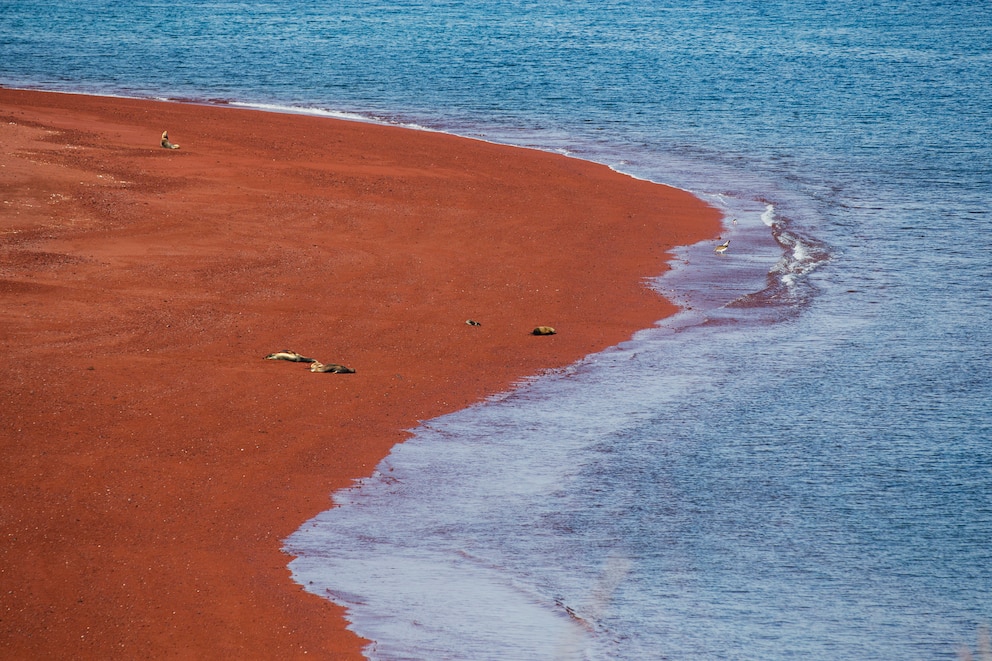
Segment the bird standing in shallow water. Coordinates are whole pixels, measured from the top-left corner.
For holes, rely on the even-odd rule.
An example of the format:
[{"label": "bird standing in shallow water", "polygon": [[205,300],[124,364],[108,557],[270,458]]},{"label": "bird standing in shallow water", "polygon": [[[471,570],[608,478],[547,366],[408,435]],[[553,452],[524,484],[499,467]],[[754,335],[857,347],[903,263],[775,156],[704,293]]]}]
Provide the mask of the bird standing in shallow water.
[{"label": "bird standing in shallow water", "polygon": [[714,249],[716,253],[723,254],[729,247],[730,242],[729,240],[724,243],[719,245]]}]

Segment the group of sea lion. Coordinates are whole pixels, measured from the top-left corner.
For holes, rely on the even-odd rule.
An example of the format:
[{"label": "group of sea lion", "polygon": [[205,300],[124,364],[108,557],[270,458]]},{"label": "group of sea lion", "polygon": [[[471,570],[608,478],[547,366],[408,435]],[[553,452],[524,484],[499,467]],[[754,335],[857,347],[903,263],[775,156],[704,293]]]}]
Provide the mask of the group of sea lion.
[{"label": "group of sea lion", "polygon": [[[355,373],[355,369],[350,368],[340,364],[331,363],[327,364],[322,363],[313,358],[308,357],[291,350],[285,350],[277,352],[271,353],[264,358],[268,360],[282,360],[292,362],[310,363],[310,372],[319,373]],[[540,336],[556,334],[556,330],[552,327],[548,326],[539,326],[533,329],[532,334]],[[472,326],[481,326],[480,322],[469,319],[466,324]]]},{"label": "group of sea lion", "polygon": [[297,362],[310,363],[309,370],[315,373],[355,373],[354,369],[338,364],[325,364],[318,361],[316,359],[304,356],[294,351],[288,350],[268,354],[265,358],[269,360],[283,360],[291,362]]},{"label": "group of sea lion", "polygon": [[[556,334],[556,330],[552,327],[548,326],[537,326],[532,332],[533,335],[552,335]],[[481,323],[472,319],[468,319],[465,323],[470,326],[481,326]]]},{"label": "group of sea lion", "polygon": [[[322,363],[313,358],[308,357],[291,350],[285,350],[277,352],[271,353],[264,358],[268,360],[282,360],[292,362],[310,363],[310,372],[319,373],[355,373],[355,369],[350,368],[340,364],[331,363],[327,364]],[[552,335],[556,334],[556,329],[548,326],[537,326],[532,332],[533,335]],[[481,323],[470,319],[465,323],[472,326],[481,326]]]},{"label": "group of sea lion", "polygon": [[[324,364],[312,358],[304,356],[294,351],[288,350],[268,354],[265,358],[269,360],[283,360],[291,362],[301,362],[310,364],[310,371],[316,373],[355,373],[354,369],[338,364]],[[174,150],[180,149],[180,145],[170,141],[167,130],[162,132],[160,144],[163,148]],[[556,330],[548,326],[538,326],[532,331],[532,335],[551,335],[556,334]],[[480,322],[470,319],[465,324],[472,326],[481,326]]]}]

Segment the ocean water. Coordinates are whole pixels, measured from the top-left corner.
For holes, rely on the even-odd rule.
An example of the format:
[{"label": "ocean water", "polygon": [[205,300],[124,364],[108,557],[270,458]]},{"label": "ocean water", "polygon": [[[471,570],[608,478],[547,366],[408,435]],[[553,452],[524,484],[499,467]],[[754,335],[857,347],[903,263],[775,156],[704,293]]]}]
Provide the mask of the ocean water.
[{"label": "ocean water", "polygon": [[0,7],[0,85],[226,103],[372,119],[551,150],[608,164],[623,172],[690,190],[725,211],[729,252],[715,256],[711,244],[684,247],[674,258],[675,270],[651,283],[686,311],[566,369],[538,375],[478,406],[424,423],[367,478],[333,497],[336,504],[285,541],[294,577],[308,590],[347,606],[353,630],[374,641],[366,652],[372,659],[954,659],[992,619],[992,240],[992,5],[986,2],[617,0],[252,2],[9,0]]}]

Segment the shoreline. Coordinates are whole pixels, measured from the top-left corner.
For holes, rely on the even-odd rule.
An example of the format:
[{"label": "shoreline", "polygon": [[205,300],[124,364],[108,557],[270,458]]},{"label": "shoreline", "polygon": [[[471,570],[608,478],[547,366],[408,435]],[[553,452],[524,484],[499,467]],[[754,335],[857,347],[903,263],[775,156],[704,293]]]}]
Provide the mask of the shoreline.
[{"label": "shoreline", "polygon": [[[7,359],[0,385],[0,442],[5,455],[1,512],[8,541],[1,560],[0,648],[8,658],[149,656],[361,659],[365,642],[347,630],[342,608],[306,592],[291,579],[282,542],[304,522],[331,506],[330,494],[368,474],[415,425],[507,390],[520,380],[622,342],[678,309],[643,283],[665,270],[670,249],[717,236],[720,213],[685,191],[650,183],[577,158],[441,133],[339,118],[211,105],[0,88],[3,193],[0,238],[0,341]],[[262,359],[284,348],[357,369],[355,375],[312,374],[299,364]],[[163,129],[182,148],[168,151],[157,145]],[[554,337],[529,335],[538,324],[557,327]]]}]

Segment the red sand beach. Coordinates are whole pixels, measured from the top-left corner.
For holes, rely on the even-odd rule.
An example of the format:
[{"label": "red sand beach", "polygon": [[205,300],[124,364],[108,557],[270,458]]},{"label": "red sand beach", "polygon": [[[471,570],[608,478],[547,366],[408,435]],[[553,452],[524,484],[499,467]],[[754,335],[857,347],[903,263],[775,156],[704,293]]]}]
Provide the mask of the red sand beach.
[{"label": "red sand beach", "polygon": [[[7,659],[360,658],[364,642],[347,630],[341,609],[302,590],[291,579],[281,541],[330,504],[330,493],[367,474],[418,421],[457,410],[544,369],[558,367],[622,341],[675,310],[643,283],[665,269],[668,249],[717,235],[718,213],[687,193],[621,176],[601,166],[555,155],[426,132],[315,117],[230,108],[0,89],[0,534],[0,657]],[[355,368],[356,374],[313,374],[302,364],[262,359],[282,348]],[[541,338],[529,334],[536,325],[553,325],[559,334]],[[181,150],[159,147],[163,129]]]}]

